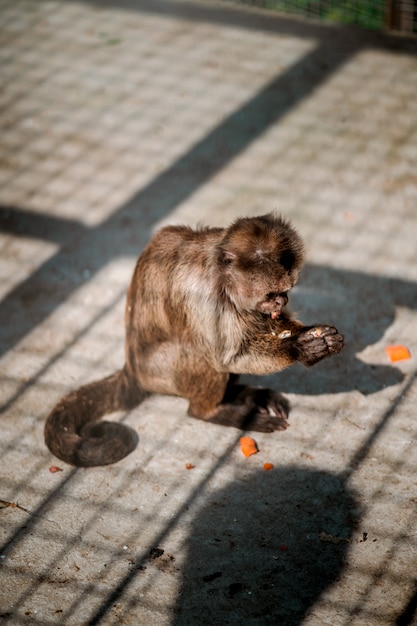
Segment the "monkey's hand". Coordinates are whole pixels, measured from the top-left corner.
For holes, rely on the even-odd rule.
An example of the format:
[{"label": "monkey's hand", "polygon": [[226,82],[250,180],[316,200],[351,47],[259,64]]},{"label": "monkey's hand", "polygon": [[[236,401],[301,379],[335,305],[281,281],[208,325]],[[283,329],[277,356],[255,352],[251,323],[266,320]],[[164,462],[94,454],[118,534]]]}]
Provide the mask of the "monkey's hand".
[{"label": "monkey's hand", "polygon": [[344,337],[339,333],[335,327],[324,325],[317,325],[319,326],[310,327],[300,332],[294,339],[294,349],[297,360],[307,366],[311,366],[318,362],[324,358],[338,353],[342,349],[344,341]]}]

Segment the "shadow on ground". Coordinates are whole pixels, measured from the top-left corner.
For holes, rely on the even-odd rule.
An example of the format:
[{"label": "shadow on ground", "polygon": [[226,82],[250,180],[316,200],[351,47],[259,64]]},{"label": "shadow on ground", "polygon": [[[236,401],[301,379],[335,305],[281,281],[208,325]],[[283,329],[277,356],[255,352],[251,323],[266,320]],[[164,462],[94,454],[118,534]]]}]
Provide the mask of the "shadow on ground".
[{"label": "shadow on ground", "polygon": [[186,563],[183,569],[183,578],[173,621],[173,626],[224,624],[282,624],[293,626],[301,623],[307,612],[327,587],[337,580],[343,569],[349,544],[358,520],[359,512],[354,496],[339,476],[322,471],[314,471],[295,466],[253,473],[243,480],[234,482],[211,496],[194,520],[188,538]]}]

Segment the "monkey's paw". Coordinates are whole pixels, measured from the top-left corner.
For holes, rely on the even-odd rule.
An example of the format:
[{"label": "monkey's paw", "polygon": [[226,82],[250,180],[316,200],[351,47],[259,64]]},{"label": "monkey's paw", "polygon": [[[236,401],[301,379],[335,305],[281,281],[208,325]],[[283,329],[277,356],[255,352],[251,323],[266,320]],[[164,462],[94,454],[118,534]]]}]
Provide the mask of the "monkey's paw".
[{"label": "monkey's paw", "polygon": [[324,358],[338,353],[342,349],[344,342],[344,337],[339,333],[335,327],[323,325],[318,325],[307,329],[301,332],[296,339],[296,345],[298,360],[307,366],[313,365]]},{"label": "monkey's paw", "polygon": [[247,411],[240,425],[242,429],[260,432],[266,432],[281,431],[287,429],[289,425],[288,420],[289,405],[286,399],[278,393],[266,388],[259,388],[247,387],[240,395],[239,400],[243,400],[247,407]]}]

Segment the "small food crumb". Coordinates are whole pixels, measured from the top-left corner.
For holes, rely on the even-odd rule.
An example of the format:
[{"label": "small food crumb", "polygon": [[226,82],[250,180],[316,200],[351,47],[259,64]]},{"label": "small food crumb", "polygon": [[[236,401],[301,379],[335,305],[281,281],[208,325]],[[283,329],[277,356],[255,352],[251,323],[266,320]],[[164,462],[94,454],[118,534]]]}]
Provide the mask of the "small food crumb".
[{"label": "small food crumb", "polygon": [[63,471],[62,468],[61,468],[57,466],[51,466],[50,465],[49,470],[51,473],[55,473],[58,472]]},{"label": "small food crumb", "polygon": [[258,448],[255,440],[252,438],[245,436],[240,438],[240,444],[241,450],[245,457],[248,457],[258,452]]},{"label": "small food crumb", "polygon": [[315,336],[313,337],[318,337],[322,334],[322,330],[319,328],[314,328],[309,331],[309,334]]},{"label": "small food crumb", "polygon": [[195,465],[191,463],[186,463],[185,466],[186,469],[189,470],[194,469],[195,467]]},{"label": "small food crumb", "polygon": [[274,468],[274,466],[273,464],[269,462],[265,462],[263,466],[263,469],[266,471],[268,471]]},{"label": "small food crumb", "polygon": [[279,333],[278,337],[282,339],[292,336],[290,335],[292,334],[290,330],[285,330],[280,333]]},{"label": "small food crumb", "polygon": [[411,358],[411,354],[409,350],[406,346],[402,345],[394,345],[390,346],[386,346],[385,350],[391,362],[394,362],[402,360],[406,360]]}]

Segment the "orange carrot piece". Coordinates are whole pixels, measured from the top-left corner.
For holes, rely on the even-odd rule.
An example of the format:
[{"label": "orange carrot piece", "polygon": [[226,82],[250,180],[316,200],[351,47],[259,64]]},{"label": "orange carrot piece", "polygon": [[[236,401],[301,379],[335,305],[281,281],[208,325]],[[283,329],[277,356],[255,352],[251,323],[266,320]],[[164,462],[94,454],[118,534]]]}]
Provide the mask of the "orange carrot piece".
[{"label": "orange carrot piece", "polygon": [[248,457],[258,452],[258,448],[255,440],[249,437],[245,436],[240,438],[240,444],[241,450],[245,457]]},{"label": "orange carrot piece", "polygon": [[266,462],[265,462],[263,466],[263,469],[266,471],[268,471],[274,468],[274,465],[272,463]]},{"label": "orange carrot piece", "polygon": [[394,345],[390,346],[387,346],[385,349],[386,352],[392,363],[393,362],[409,359],[411,358],[411,354],[409,350],[406,346],[402,345]]},{"label": "orange carrot piece", "polygon": [[195,467],[195,465],[191,463],[186,463],[185,466],[186,469],[189,470],[194,469]]}]

